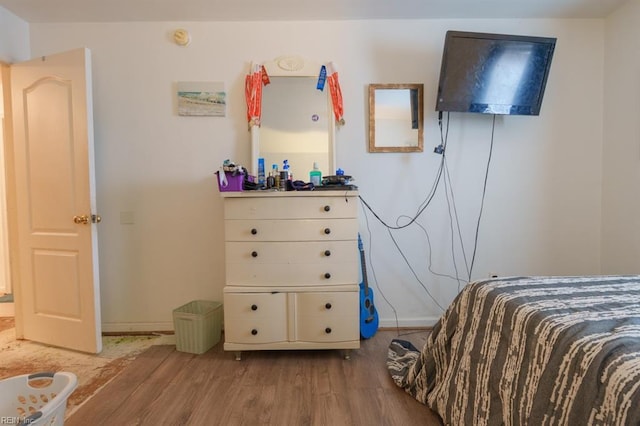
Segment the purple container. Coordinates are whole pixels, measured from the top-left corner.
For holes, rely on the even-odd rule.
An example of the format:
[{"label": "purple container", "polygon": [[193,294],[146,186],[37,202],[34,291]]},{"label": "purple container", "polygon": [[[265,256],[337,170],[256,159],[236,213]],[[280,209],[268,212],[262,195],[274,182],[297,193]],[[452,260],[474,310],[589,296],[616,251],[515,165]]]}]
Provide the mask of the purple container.
[{"label": "purple container", "polygon": [[225,172],[226,180],[226,184],[220,181],[220,171],[216,171],[216,178],[220,192],[234,192],[243,191],[244,174],[240,173],[234,174],[230,172]]}]

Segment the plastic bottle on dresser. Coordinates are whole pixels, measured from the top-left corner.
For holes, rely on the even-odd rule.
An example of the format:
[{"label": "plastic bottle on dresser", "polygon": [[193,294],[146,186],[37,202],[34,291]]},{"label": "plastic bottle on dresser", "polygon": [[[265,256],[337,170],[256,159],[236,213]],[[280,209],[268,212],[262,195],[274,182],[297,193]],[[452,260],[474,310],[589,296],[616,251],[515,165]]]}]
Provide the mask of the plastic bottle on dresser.
[{"label": "plastic bottle on dresser", "polygon": [[286,190],[288,189],[287,185],[289,178],[289,169],[288,160],[285,159],[283,162],[283,167],[281,171],[280,172],[280,189],[282,190]]},{"label": "plastic bottle on dresser", "polygon": [[283,171],[287,172],[286,173],[286,179],[288,180],[292,180],[292,174],[288,160],[284,160],[283,163]]},{"label": "plastic bottle on dresser", "polygon": [[265,184],[265,177],[266,179],[265,172],[265,163],[264,158],[258,158],[258,184],[263,185]]},{"label": "plastic bottle on dresser", "polygon": [[284,182],[285,190],[289,191],[293,189],[291,183],[292,185],[293,179],[293,174],[290,167],[288,160],[284,160],[283,163],[283,168],[285,179],[285,184]]},{"label": "plastic bottle on dresser", "polygon": [[274,177],[274,188],[279,189],[280,187],[280,175],[278,171],[278,167],[277,164],[273,164],[272,167],[272,173]]},{"label": "plastic bottle on dresser", "polygon": [[310,181],[314,186],[320,186],[321,184],[322,177],[322,173],[319,169],[318,163],[314,161],[313,166],[313,170],[309,171]]}]

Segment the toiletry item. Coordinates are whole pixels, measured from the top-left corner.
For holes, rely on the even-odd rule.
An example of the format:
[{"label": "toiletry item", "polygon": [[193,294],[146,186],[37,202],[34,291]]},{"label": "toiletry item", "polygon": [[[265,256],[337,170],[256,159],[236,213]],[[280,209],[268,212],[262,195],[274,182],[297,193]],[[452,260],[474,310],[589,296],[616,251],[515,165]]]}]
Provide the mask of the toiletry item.
[{"label": "toiletry item", "polygon": [[265,163],[264,158],[258,158],[258,184],[260,185],[264,185],[265,183]]},{"label": "toiletry item", "polygon": [[272,164],[272,174],[274,178],[274,183],[273,187],[276,189],[280,189],[280,174],[278,170],[278,165],[276,164]]},{"label": "toiletry item", "polygon": [[288,160],[286,159],[284,160],[283,161],[283,165],[282,170],[280,173],[280,190],[287,191],[288,189],[288,182],[290,178],[289,171],[289,167]]},{"label": "toiletry item", "polygon": [[313,170],[311,170],[309,174],[310,176],[310,182],[315,186],[320,186],[321,184],[322,177],[322,173],[319,169],[318,163],[314,161],[313,166]]}]

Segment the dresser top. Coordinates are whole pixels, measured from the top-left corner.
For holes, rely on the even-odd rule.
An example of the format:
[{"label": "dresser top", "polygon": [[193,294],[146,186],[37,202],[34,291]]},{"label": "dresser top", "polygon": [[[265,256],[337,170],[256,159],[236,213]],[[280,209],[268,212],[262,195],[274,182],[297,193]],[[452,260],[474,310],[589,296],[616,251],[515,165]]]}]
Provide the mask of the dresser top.
[{"label": "dresser top", "polygon": [[335,190],[303,191],[286,191],[264,190],[257,190],[251,191],[220,192],[220,195],[225,198],[238,198],[283,197],[357,197],[359,194],[357,190]]}]

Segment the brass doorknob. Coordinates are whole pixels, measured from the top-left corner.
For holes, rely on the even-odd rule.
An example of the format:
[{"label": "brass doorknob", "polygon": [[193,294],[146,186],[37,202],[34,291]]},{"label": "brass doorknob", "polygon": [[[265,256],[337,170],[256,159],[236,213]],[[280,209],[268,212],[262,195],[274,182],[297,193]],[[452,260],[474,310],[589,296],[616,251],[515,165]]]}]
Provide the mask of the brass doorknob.
[{"label": "brass doorknob", "polygon": [[93,214],[95,215],[88,216],[90,215],[77,215],[73,217],[73,219],[74,223],[79,224],[89,224],[90,222],[95,223],[100,223],[102,218],[98,215]]},{"label": "brass doorknob", "polygon": [[90,219],[91,218],[87,215],[80,215],[82,216],[75,215],[73,219],[74,223],[79,224],[88,224]]}]

